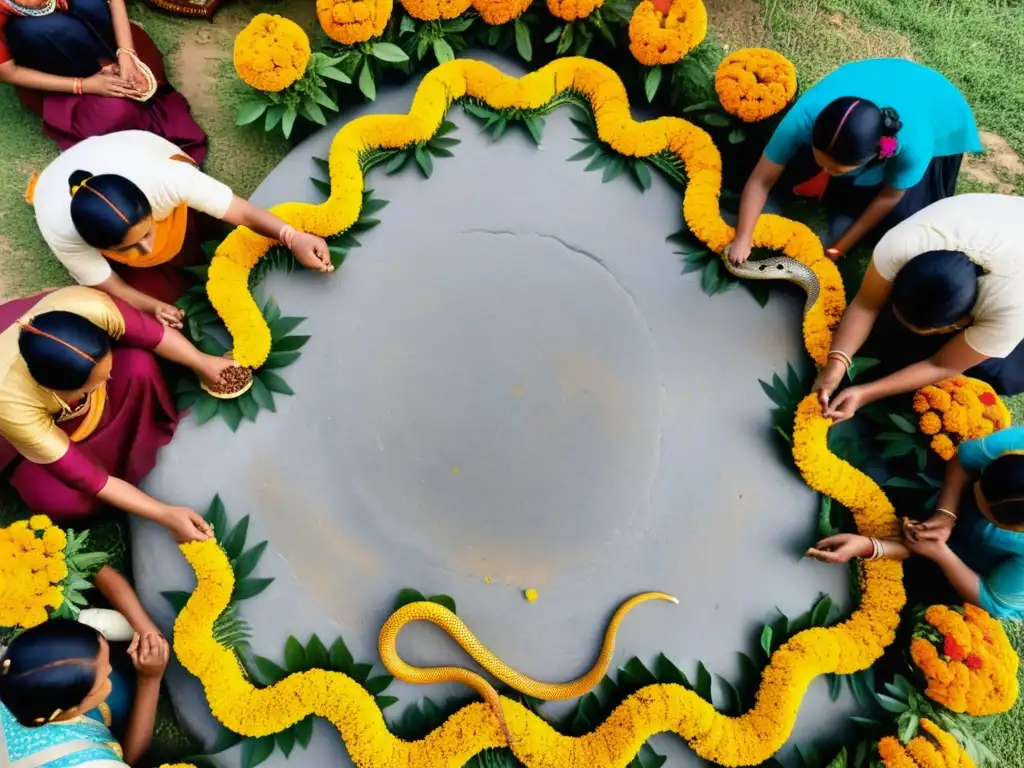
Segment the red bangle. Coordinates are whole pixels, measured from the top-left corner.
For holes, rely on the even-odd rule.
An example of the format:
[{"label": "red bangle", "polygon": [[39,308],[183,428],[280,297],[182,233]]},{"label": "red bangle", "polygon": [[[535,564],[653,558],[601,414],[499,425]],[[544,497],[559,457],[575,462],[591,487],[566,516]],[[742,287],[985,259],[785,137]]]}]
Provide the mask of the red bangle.
[{"label": "red bangle", "polygon": [[79,77],[74,77],[73,80],[73,93],[76,95],[83,95],[83,80]]},{"label": "red bangle", "polygon": [[834,248],[828,248],[825,252],[830,258],[834,260],[842,255],[841,250]]}]

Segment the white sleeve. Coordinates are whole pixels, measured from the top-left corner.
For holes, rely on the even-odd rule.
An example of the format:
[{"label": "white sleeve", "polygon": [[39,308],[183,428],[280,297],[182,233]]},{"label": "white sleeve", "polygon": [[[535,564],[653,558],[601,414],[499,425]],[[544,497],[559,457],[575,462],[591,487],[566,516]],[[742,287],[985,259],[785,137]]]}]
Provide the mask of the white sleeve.
[{"label": "white sleeve", "polygon": [[991,358],[1004,358],[1009,356],[1024,339],[1024,305],[991,313],[986,313],[965,330],[965,340],[974,351]]},{"label": "white sleeve", "polygon": [[912,253],[911,242],[913,238],[912,233],[906,229],[904,225],[898,225],[883,236],[875,247],[872,258],[872,262],[876,269],[885,280],[892,283],[901,269],[918,253]]},{"label": "white sleeve", "polygon": [[58,259],[65,267],[73,279],[80,285],[91,287],[101,284],[111,276],[112,270],[107,260],[99,251],[82,241],[78,243],[59,242],[47,239],[44,232],[44,237]]},{"label": "white sleeve", "polygon": [[175,205],[185,203],[188,207],[221,220],[226,215],[234,196],[231,188],[219,181],[205,174],[197,168],[188,163],[170,160],[163,169],[161,181],[167,199],[174,201]]}]

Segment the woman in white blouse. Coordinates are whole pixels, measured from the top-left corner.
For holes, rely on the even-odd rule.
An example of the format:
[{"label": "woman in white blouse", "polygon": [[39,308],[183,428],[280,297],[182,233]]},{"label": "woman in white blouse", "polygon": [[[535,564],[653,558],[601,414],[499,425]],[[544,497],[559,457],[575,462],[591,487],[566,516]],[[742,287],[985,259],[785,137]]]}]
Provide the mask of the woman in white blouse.
[{"label": "woman in white blouse", "polygon": [[182,268],[203,262],[202,243],[206,238],[204,220],[217,219],[284,243],[304,267],[324,272],[332,271],[329,249],[323,238],[296,231],[276,216],[235,196],[229,187],[203,173],[175,144],[145,131],[125,131],[86,139],[60,155],[40,174],[31,195],[40,231],[54,253],[80,285],[97,288],[176,328],[181,328],[184,313],[172,304],[189,287],[189,276]]},{"label": "woman in white blouse", "polygon": [[[851,418],[859,407],[893,395],[910,392],[963,372],[988,382],[1002,395],[1014,395],[1024,390],[1024,198],[991,194],[973,194],[950,197],[929,206],[889,231],[878,244],[861,287],[836,332],[829,358],[814,384],[827,417],[840,421]],[[869,383],[847,387],[833,397],[853,357],[869,339],[890,374]],[[882,314],[886,303],[891,303],[892,311]]]}]

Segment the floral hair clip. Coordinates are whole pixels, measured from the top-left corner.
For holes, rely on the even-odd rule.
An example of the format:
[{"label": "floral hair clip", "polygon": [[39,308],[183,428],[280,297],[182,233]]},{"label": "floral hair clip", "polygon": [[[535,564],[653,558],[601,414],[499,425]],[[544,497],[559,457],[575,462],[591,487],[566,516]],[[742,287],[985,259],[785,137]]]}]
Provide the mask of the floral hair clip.
[{"label": "floral hair clip", "polygon": [[879,141],[879,158],[884,159],[891,158],[895,154],[898,147],[898,141],[895,137],[883,136]]}]

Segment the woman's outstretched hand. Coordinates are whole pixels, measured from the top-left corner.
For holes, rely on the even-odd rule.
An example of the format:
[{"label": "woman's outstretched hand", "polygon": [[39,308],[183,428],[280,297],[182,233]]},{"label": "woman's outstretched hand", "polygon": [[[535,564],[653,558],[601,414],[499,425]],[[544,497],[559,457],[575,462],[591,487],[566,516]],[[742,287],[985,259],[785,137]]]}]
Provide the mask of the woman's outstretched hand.
[{"label": "woman's outstretched hand", "polygon": [[92,76],[82,80],[82,91],[86,94],[118,98],[128,98],[136,93],[130,82],[118,74],[114,74],[110,72],[101,71]]},{"label": "woman's outstretched hand", "polygon": [[220,381],[222,372],[239,364],[228,356],[218,357],[216,356],[203,354],[202,361],[196,373],[200,378],[201,382],[208,388],[215,388]]},{"label": "woman's outstretched hand", "polygon": [[334,270],[328,245],[324,239],[317,236],[302,232],[297,232],[291,245],[291,250],[297,261],[308,269],[326,273],[333,272]]},{"label": "woman's outstretched hand", "polygon": [[135,635],[127,651],[139,676],[145,678],[158,680],[162,678],[170,658],[170,647],[168,641],[158,633],[146,633],[141,635]]},{"label": "woman's outstretched hand", "polygon": [[826,563],[837,564],[844,564],[857,557],[869,556],[873,551],[873,547],[869,538],[861,535],[844,533],[828,537],[820,541],[813,547],[807,550],[806,556]]},{"label": "woman's outstretched hand", "polygon": [[819,401],[824,412],[829,409],[830,400],[835,390],[839,387],[846,372],[846,369],[842,362],[832,359],[820,370],[812,387],[812,392],[818,394]]},{"label": "woman's outstretched hand", "polygon": [[170,304],[158,302],[155,308],[154,313],[156,320],[166,327],[174,328],[179,330],[183,328],[183,323],[185,314],[183,310]]},{"label": "woman's outstretched hand", "polygon": [[864,403],[864,392],[862,387],[852,386],[845,389],[833,398],[823,411],[824,416],[833,420],[833,423],[840,423],[848,420],[854,416],[858,410]]},{"label": "woman's outstretched hand", "polygon": [[144,93],[148,85],[147,79],[139,67],[134,57],[127,53],[122,53],[118,58],[118,69],[121,76],[135,92]]},{"label": "woman's outstretched hand", "polygon": [[725,253],[730,262],[735,265],[741,264],[748,260],[750,256],[753,243],[735,238],[726,248]]},{"label": "woman's outstretched hand", "polygon": [[168,506],[163,517],[160,521],[166,526],[178,544],[208,540],[213,537],[213,528],[198,513],[188,507]]}]

